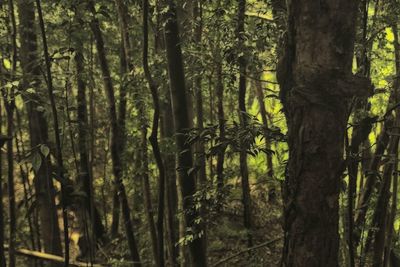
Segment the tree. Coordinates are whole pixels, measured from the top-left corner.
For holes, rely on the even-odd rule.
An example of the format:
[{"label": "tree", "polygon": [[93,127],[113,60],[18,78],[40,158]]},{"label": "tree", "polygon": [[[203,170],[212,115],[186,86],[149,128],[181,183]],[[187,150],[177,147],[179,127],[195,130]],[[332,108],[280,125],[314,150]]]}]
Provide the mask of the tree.
[{"label": "tree", "polygon": [[20,62],[23,74],[23,80],[22,87],[25,91],[33,87],[33,93],[28,94],[25,100],[28,113],[29,125],[29,131],[31,144],[33,165],[35,172],[35,188],[37,201],[39,210],[40,224],[42,231],[41,236],[43,240],[43,246],[46,252],[58,255],[62,255],[60,232],[57,216],[57,211],[55,203],[55,191],[53,183],[52,170],[49,156],[39,150],[40,146],[49,147],[48,124],[42,106],[42,100],[37,96],[41,89],[41,69],[39,63],[36,39],[37,39],[36,32],[31,30],[31,25],[35,25],[35,7],[32,1],[19,1],[17,3],[20,26],[19,28],[20,42]]},{"label": "tree", "polygon": [[168,11],[166,15],[165,32],[165,36],[171,96],[173,111],[173,116],[175,129],[178,165],[178,176],[180,182],[184,213],[186,226],[193,238],[189,245],[192,266],[206,266],[206,256],[204,250],[202,238],[202,233],[198,231],[198,226],[195,221],[199,214],[195,208],[193,196],[196,190],[195,178],[193,169],[193,162],[191,148],[187,142],[186,131],[190,128],[189,113],[186,94],[185,77],[182,54],[181,50],[177,16],[175,4],[174,0],[169,0],[167,4]]},{"label": "tree", "polygon": [[141,266],[140,257],[135,239],[128,201],[122,175],[122,164],[119,144],[120,140],[119,129],[117,121],[117,115],[115,102],[114,89],[104,47],[104,43],[102,33],[100,27],[99,20],[97,19],[94,4],[92,1],[88,1],[88,6],[89,10],[92,14],[91,26],[95,41],[103,79],[105,92],[107,96],[111,128],[111,154],[113,166],[113,172],[120,202],[122,207],[122,213],[130,251],[132,260],[135,261],[134,266]]},{"label": "tree", "polygon": [[352,74],[352,64],[355,33],[355,25],[358,1],[325,1],[321,3],[306,1],[288,1],[288,17],[287,34],[285,40],[285,52],[281,57],[277,72],[281,90],[280,94],[288,126],[289,162],[287,168],[284,197],[285,204],[284,221],[285,241],[282,263],[286,266],[338,266],[339,236],[338,232],[340,179],[343,167],[343,149],[348,113],[349,100],[355,96],[364,96],[370,94],[372,87],[367,79]]}]

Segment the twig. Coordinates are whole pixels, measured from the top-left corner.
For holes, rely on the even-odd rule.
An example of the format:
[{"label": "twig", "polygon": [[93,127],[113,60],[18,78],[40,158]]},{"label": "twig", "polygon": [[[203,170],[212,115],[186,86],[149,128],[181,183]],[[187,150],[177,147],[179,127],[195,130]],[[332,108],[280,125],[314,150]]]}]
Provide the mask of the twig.
[{"label": "twig", "polygon": [[[16,249],[15,252],[18,255],[25,256],[31,258],[48,261],[62,263],[64,263],[65,259],[63,257],[56,255],[41,252],[37,251],[34,251],[26,249]],[[88,265],[88,263],[74,261],[70,261],[68,266],[77,267],[86,267],[90,265],[90,266],[97,267],[103,267],[108,265],[106,265],[96,264]],[[5,245],[5,250],[9,249],[8,245]]]},{"label": "twig", "polygon": [[255,246],[248,248],[230,256],[226,258],[219,261],[213,265],[212,266],[212,267],[216,267],[219,266],[224,263],[229,261],[234,258],[250,251],[264,247],[272,244],[283,239],[283,236],[279,237],[270,241],[265,242]]}]

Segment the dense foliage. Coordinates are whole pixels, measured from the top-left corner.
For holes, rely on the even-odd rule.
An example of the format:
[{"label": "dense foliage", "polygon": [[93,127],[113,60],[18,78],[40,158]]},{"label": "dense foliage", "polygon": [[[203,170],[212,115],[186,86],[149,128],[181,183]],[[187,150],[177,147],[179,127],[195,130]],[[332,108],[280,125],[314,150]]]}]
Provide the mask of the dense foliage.
[{"label": "dense foliage", "polygon": [[[337,210],[329,216],[337,227],[326,224],[326,233],[333,229],[337,237],[319,237],[314,233],[313,245],[331,253],[329,239],[337,243],[338,252],[332,255],[337,266],[400,266],[398,202],[398,181],[400,54],[398,26],[400,7],[396,0],[348,0],[355,7],[352,11],[341,13],[332,0],[326,0],[317,7],[314,1],[252,0],[98,0],[0,0],[0,86],[1,90],[0,127],[0,214],[0,266],[60,266],[68,262],[77,266],[84,262],[109,266],[280,266],[306,266],[296,255],[297,238],[311,242],[296,230],[296,225],[306,232],[312,232],[323,224],[327,211],[311,204],[303,210],[307,196],[318,201],[325,187],[338,188],[338,195],[328,202],[338,203]],[[329,182],[330,175],[310,174],[315,165],[320,168],[327,164],[335,182]],[[343,18],[339,23],[333,17],[323,21],[323,15],[302,21],[315,10]],[[305,64],[307,49],[311,49],[318,71]],[[346,55],[355,78],[349,82],[345,66],[338,72],[340,64],[345,65]],[[335,266],[327,259],[324,264],[308,259],[308,266]],[[336,66],[334,56],[324,54],[325,45],[339,55]],[[350,92],[320,93],[342,86]],[[346,28],[351,19],[354,35]],[[311,41],[321,43],[310,48],[307,44]],[[312,72],[314,80],[310,83],[307,71]],[[365,93],[352,93],[362,86]],[[328,43],[330,29],[335,37]],[[341,122],[343,131],[334,132]],[[290,70],[281,64],[289,61]],[[308,115],[317,110],[319,115]]]}]

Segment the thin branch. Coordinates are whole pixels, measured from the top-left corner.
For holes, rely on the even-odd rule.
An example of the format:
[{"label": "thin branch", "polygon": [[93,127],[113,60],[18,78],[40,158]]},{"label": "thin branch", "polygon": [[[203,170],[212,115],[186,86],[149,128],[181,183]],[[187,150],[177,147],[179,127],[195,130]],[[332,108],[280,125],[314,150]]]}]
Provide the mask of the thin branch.
[{"label": "thin branch", "polygon": [[213,265],[212,266],[212,267],[216,267],[233,259],[234,258],[235,258],[250,251],[261,248],[267,246],[271,245],[274,243],[283,239],[283,236],[282,236],[280,237],[279,237],[270,241],[265,242],[255,246],[248,248],[230,256],[226,258],[219,261]]}]

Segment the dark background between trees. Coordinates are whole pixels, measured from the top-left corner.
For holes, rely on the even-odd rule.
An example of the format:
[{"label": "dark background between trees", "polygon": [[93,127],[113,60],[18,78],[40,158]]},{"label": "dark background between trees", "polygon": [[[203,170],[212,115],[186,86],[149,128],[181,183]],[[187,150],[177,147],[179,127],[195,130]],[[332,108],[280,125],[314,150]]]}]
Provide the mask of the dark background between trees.
[{"label": "dark background between trees", "polygon": [[2,0],[0,4],[0,200],[0,266],[272,266],[301,267],[372,266],[377,267],[400,266],[400,220],[398,216],[398,156],[400,135],[400,48],[398,27],[400,6],[397,0],[164,0]]}]

